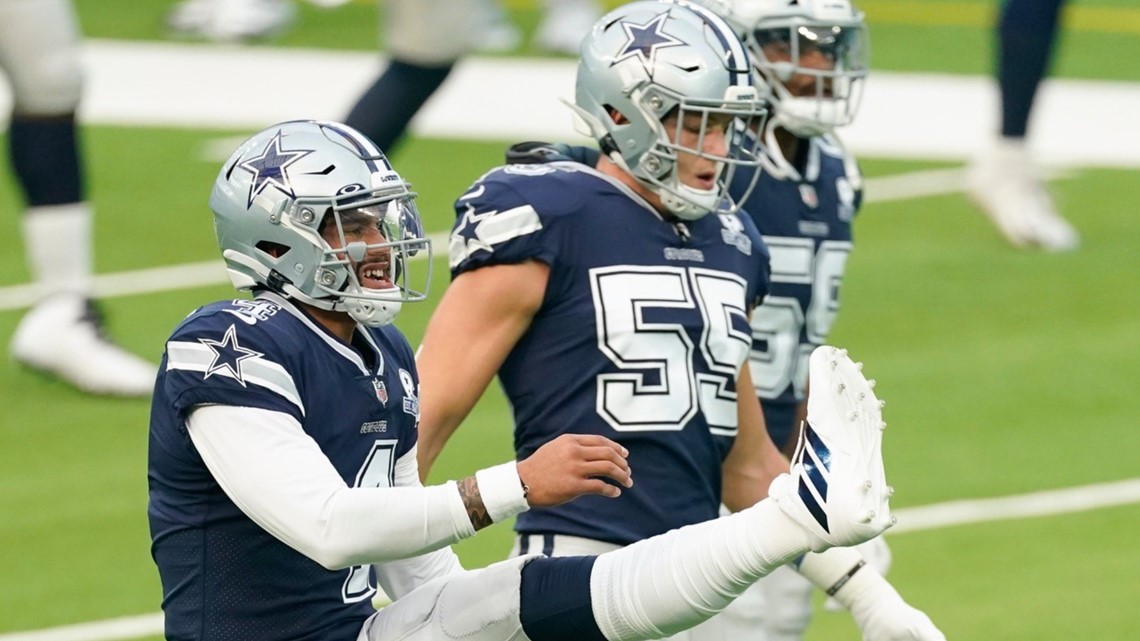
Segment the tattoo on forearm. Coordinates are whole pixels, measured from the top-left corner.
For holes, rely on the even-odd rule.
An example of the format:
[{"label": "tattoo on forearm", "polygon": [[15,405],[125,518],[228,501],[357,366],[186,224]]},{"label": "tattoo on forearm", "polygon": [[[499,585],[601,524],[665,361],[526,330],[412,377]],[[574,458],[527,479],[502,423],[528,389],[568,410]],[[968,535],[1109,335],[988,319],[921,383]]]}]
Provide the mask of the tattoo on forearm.
[{"label": "tattoo on forearm", "polygon": [[493,522],[485,506],[475,476],[470,476],[458,482],[458,487],[460,495],[471,523],[476,531],[489,526]]}]

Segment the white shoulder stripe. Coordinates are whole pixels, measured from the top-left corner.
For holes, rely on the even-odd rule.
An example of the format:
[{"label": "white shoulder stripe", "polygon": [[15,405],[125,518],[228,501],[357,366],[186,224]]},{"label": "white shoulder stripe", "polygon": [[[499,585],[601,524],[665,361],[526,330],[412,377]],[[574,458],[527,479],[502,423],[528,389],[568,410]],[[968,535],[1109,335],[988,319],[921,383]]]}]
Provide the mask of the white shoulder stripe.
[{"label": "white shoulder stripe", "polygon": [[[451,235],[449,245],[450,265],[453,269],[477,251],[493,251],[493,246],[541,230],[543,225],[535,209],[528,204],[500,212],[494,211],[483,213],[476,213],[473,207],[469,207],[459,228]],[[458,231],[468,227],[473,228],[474,238],[466,237]]]},{"label": "white shoulder stripe", "polygon": [[227,366],[210,370],[211,365],[215,362],[216,353],[207,346],[197,342],[171,341],[167,343],[167,370],[178,370],[198,372],[212,376],[220,376],[232,378],[246,385],[252,384],[272,391],[296,406],[304,417],[305,410],[294,381],[289,373],[280,365],[259,356],[242,360],[238,366],[240,373],[240,379]]}]

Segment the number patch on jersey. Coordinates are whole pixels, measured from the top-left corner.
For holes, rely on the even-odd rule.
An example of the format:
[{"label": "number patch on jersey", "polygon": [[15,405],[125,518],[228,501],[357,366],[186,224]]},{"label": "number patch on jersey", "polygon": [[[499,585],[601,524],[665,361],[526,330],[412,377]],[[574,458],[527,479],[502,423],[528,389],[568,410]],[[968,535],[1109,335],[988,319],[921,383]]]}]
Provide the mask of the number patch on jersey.
[{"label": "number patch on jersey", "polygon": [[[397,439],[378,439],[358,472],[354,487],[390,487],[394,486],[395,461],[395,449],[398,443]],[[360,565],[349,568],[342,590],[342,598],[345,603],[353,603],[370,599],[378,592],[369,565]]]},{"label": "number patch on jersey", "polygon": [[[771,255],[771,282],[805,285],[810,286],[810,301],[805,311],[800,299],[789,296],[768,296],[752,314],[752,332],[754,340],[749,362],[754,387],[761,398],[772,399],[779,397],[789,386],[793,386],[795,398],[800,401],[804,396],[809,357],[814,347],[825,342],[839,309],[839,289],[852,243],[848,241],[823,240],[817,252],[811,239],[771,237],[765,236]],[[806,341],[801,343],[801,333]]]},{"label": "number patch on jersey", "polygon": [[[737,425],[736,393],[734,385],[738,369],[747,356],[752,337],[738,328],[747,327],[746,284],[741,277],[726,272],[697,268],[615,266],[590,270],[599,349],[623,372],[598,375],[596,412],[616,431],[680,431],[701,410],[712,433],[734,437]],[[699,314],[703,323],[699,345],[695,345],[685,327],[683,314]],[[700,363],[694,355],[700,349]]]}]

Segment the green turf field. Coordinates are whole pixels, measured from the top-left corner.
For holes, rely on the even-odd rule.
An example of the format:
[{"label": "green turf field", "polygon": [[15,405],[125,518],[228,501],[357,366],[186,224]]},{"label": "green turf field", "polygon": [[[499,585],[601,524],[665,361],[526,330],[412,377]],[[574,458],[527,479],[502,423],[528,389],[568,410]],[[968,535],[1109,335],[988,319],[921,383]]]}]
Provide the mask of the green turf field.
[{"label": "green turf field", "polygon": [[[1140,199],[1140,171],[1080,168],[1051,186],[1059,205],[1084,236],[1081,251],[1061,256],[1012,251],[961,194],[866,205],[860,215],[834,339],[864,361],[887,404],[886,464],[900,509],[950,500],[1001,496],[1140,477],[1140,397],[1133,390],[1140,377],[1140,230],[1134,210]],[[12,364],[5,344],[22,312],[0,310],[0,558],[0,634],[158,611],[161,590],[147,548],[145,459],[148,402],[91,398]],[[1083,513],[967,525],[887,536],[894,551],[893,581],[906,596],[929,613],[951,640],[1054,641],[1135,641],[1140,635],[1140,614],[1133,605],[1140,568],[1140,506],[1133,504]],[[206,200],[218,163],[200,159],[207,140],[236,132],[98,126],[85,129],[91,190],[97,208],[96,271],[113,272],[208,260],[216,257]],[[984,74],[989,65],[988,1],[867,1],[876,68]],[[1140,81],[1140,11],[1131,0],[1074,1],[1057,73],[1069,77]],[[412,139],[394,157],[400,172],[414,181],[429,231],[448,228],[451,201],[475,178],[499,160],[505,142]],[[111,331],[126,347],[157,360],[168,331],[195,306],[233,295],[226,285],[106,299]],[[509,412],[494,388],[447,449],[432,476],[440,481],[510,457]],[[271,46],[292,45],[368,48],[376,43],[374,4],[360,0],[338,11],[303,10],[304,25]],[[158,39],[165,2],[78,0],[87,32],[101,38]],[[10,178],[0,179],[0,216],[10,232],[0,237],[0,288],[27,282],[17,227],[19,203]],[[510,544],[510,529],[500,525],[457,547],[466,565],[473,568],[503,557]],[[432,307],[447,285],[446,261],[439,257],[430,303],[406,307],[397,323],[416,344]],[[846,615],[820,614],[809,641],[859,639]],[[866,175],[883,177],[943,165],[867,158]],[[531,2],[509,2],[521,25],[537,20]]]}]

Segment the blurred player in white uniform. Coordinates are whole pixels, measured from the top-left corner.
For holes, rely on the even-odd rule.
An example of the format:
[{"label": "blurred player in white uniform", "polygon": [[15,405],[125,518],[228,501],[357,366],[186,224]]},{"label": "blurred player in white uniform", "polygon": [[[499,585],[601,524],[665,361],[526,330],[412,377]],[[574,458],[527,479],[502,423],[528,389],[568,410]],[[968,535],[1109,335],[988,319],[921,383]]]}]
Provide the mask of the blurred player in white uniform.
[{"label": "blurred player in white uniform", "polygon": [[92,268],[92,207],[86,200],[76,118],[82,87],[77,18],[70,0],[5,0],[0,3],[0,66],[12,91],[13,103],[8,131],[9,163],[27,205],[21,221],[29,272],[41,298],[17,327],[10,348],[12,356],[21,363],[53,374],[83,390],[94,393],[134,396],[148,395],[153,385],[154,366],[110,343],[105,336],[100,313],[90,300]]}]

